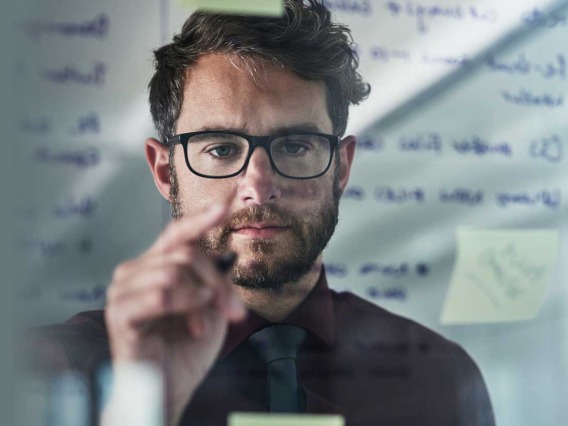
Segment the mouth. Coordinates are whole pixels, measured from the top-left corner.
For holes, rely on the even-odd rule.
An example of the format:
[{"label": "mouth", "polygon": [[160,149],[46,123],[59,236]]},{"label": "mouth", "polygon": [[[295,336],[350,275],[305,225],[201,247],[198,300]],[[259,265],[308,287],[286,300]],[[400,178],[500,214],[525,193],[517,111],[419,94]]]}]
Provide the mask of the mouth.
[{"label": "mouth", "polygon": [[232,230],[233,233],[238,235],[251,237],[258,238],[271,238],[280,234],[286,231],[290,227],[276,224],[268,223],[247,223],[234,228]]}]

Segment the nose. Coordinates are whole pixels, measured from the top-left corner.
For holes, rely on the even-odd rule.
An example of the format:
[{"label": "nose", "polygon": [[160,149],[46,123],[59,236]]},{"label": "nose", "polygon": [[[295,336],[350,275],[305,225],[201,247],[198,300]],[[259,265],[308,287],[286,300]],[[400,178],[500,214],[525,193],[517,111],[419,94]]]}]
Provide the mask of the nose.
[{"label": "nose", "polygon": [[266,151],[263,147],[256,147],[252,154],[246,169],[242,173],[238,188],[238,197],[247,205],[260,205],[278,200],[281,196],[281,189],[279,183],[280,177],[273,169],[270,160]]}]

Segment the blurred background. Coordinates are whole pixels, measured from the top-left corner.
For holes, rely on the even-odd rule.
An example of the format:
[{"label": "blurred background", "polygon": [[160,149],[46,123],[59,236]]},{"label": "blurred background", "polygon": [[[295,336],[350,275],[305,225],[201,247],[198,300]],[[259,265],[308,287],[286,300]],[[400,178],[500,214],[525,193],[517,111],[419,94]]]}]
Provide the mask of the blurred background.
[{"label": "blurred background", "polygon": [[[358,136],[358,147],[350,183],[341,202],[339,227],[324,256],[330,285],[338,291],[349,290],[392,311],[411,318],[462,344],[477,362],[488,385],[499,426],[568,425],[568,266],[568,207],[568,69],[568,1],[526,0],[493,2],[481,0],[327,0],[336,20],[351,27],[363,77],[372,84],[371,98],[351,110],[347,133]],[[116,264],[144,252],[170,218],[169,208],[156,190],[143,156],[143,139],[155,135],[146,99],[154,49],[170,40],[193,9],[173,0],[148,1],[24,0],[10,14],[2,37],[6,60],[3,65],[2,126],[6,130],[3,187],[12,195],[2,209],[3,223],[8,223],[5,250],[7,284],[4,288],[8,323],[13,309],[18,328],[64,321],[75,313],[104,307],[105,290]]]}]

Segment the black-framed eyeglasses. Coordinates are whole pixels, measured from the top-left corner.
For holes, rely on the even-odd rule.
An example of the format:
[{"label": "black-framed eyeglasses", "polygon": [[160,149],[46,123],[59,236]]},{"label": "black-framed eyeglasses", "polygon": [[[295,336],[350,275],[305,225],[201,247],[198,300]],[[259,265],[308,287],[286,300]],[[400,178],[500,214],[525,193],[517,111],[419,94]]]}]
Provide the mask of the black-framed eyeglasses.
[{"label": "black-framed eyeglasses", "polygon": [[180,134],[168,140],[167,145],[182,144],[184,150],[186,163],[191,172],[201,177],[217,179],[236,176],[246,168],[256,147],[263,147],[267,153],[272,167],[278,174],[291,179],[312,179],[324,175],[331,165],[333,154],[339,143],[339,136],[309,132],[263,136],[253,136],[240,133],[225,131],[201,131]]}]

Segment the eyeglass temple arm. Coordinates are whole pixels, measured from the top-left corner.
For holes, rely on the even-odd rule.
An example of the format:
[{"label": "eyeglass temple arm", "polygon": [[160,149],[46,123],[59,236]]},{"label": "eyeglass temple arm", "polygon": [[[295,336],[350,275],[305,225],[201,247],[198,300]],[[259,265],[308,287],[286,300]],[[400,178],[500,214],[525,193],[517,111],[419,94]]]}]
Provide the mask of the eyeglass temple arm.
[{"label": "eyeglass temple arm", "polygon": [[181,137],[181,135],[177,135],[167,140],[166,141],[166,145],[168,146],[172,146],[178,143],[180,143]]}]

